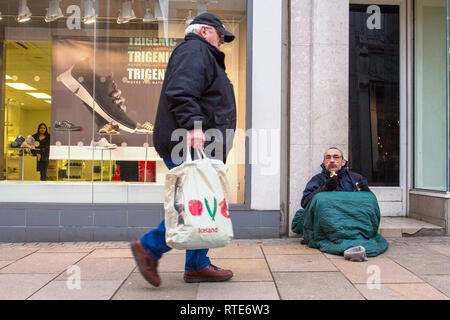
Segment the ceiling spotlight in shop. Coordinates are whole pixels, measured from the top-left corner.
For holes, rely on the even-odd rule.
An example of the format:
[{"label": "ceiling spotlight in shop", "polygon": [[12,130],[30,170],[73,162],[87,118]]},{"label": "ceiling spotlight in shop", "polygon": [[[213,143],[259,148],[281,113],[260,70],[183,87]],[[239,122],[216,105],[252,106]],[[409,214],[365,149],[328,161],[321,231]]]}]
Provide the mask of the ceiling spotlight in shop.
[{"label": "ceiling spotlight in shop", "polygon": [[0,10],[0,22],[3,18],[2,17],[2,12]]},{"label": "ceiling spotlight in shop", "polygon": [[189,25],[194,19],[195,18],[192,12],[192,10],[189,10],[188,16],[187,16],[186,20],[186,24]]},{"label": "ceiling spotlight in shop", "polygon": [[197,15],[208,12],[207,11],[207,7],[209,3],[218,3],[218,1],[216,0],[197,0]]},{"label": "ceiling spotlight in shop", "polygon": [[65,17],[64,16],[60,7],[59,6],[60,0],[50,0],[49,4],[49,8],[47,8],[47,13],[45,17],[45,22],[51,22],[63,17]]},{"label": "ceiling spotlight in shop", "polygon": [[96,20],[96,12],[94,6],[94,0],[84,0],[84,15],[82,20],[84,24],[91,24],[95,22]]},{"label": "ceiling spotlight in shop", "polygon": [[117,23],[120,24],[127,23],[132,20],[136,18],[136,16],[132,7],[132,3],[130,0],[128,1],[124,1],[122,4],[122,8],[123,9],[119,10],[119,15],[117,19]]},{"label": "ceiling spotlight in shop", "polygon": [[147,8],[143,20],[144,23],[154,22],[156,20],[150,10],[150,8]]},{"label": "ceiling spotlight in shop", "polygon": [[17,21],[21,23],[21,22],[25,22],[30,20],[32,14],[27,5],[27,0],[19,0],[19,7],[18,12]]}]

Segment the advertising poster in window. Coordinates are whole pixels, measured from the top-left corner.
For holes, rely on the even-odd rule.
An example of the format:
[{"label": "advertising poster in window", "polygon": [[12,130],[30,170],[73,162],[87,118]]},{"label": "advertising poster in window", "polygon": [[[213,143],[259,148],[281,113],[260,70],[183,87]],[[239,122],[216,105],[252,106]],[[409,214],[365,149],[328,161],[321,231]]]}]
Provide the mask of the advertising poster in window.
[{"label": "advertising poster in window", "polygon": [[54,37],[52,45],[52,145],[68,145],[68,131],[71,130],[71,145],[89,146],[93,140],[97,141],[105,136],[109,139],[113,135],[115,144],[139,147],[148,141],[152,147],[152,138],[145,135],[152,130],[167,64],[171,53],[183,39],[165,38],[143,38],[139,37],[109,38],[97,37],[94,42],[91,38],[78,38]]}]

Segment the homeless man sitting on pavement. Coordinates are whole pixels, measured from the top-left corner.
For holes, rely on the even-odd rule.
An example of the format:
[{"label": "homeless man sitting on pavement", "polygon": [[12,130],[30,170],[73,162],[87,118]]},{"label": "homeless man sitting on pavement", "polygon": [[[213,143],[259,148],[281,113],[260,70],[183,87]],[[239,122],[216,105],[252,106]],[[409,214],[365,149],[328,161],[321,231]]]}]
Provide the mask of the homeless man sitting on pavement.
[{"label": "homeless man sitting on pavement", "polygon": [[319,249],[323,252],[344,256],[353,261],[363,261],[367,260],[366,256],[372,257],[382,253],[388,248],[388,242],[378,234],[380,219],[380,211],[376,197],[369,189],[367,179],[355,172],[351,172],[341,150],[335,147],[331,147],[325,152],[322,166],[322,172],[314,176],[307,184],[302,197],[301,204],[304,209],[297,211],[291,225],[291,231],[303,235],[302,243],[308,244],[308,246]]}]

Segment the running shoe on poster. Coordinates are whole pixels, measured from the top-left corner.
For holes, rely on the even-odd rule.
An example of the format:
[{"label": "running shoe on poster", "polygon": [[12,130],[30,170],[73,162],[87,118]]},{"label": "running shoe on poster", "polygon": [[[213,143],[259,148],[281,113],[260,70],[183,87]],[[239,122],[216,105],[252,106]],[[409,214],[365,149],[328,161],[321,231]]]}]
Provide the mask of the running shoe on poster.
[{"label": "running shoe on poster", "polygon": [[[58,76],[57,80],[61,82],[98,115],[108,122],[116,122],[121,130],[126,132],[133,133],[136,127],[136,122],[129,117],[126,112],[125,98],[121,96],[121,91],[111,76],[101,76],[94,74],[88,57],[80,61],[63,73]],[[95,86],[95,95],[94,92],[94,84]]]}]

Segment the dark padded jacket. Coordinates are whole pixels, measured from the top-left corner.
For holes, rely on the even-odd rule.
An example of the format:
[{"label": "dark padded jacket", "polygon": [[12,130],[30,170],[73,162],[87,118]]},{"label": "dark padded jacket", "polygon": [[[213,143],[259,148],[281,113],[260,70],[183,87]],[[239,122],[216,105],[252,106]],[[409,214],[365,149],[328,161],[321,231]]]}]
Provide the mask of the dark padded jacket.
[{"label": "dark padded jacket", "polygon": [[[156,150],[163,159],[170,159],[172,150],[182,139],[171,141],[172,132],[176,129],[181,128],[188,130],[194,129],[194,121],[200,121],[202,125],[202,130],[219,129],[224,139],[221,143],[223,158],[218,158],[225,162],[227,154],[231,148],[234,134],[230,134],[236,129],[236,106],[233,86],[225,71],[225,54],[202,38],[194,33],[188,33],[185,38],[174,50],[169,60],[157,110],[154,130],[153,141]],[[206,141],[205,146],[212,142]],[[230,139],[227,144],[226,138]]]},{"label": "dark padded jacket", "polygon": [[[330,176],[330,172],[325,167],[323,163],[321,164],[322,172],[316,175],[308,182],[304,191],[303,196],[301,202],[302,207],[305,208],[314,195],[320,192],[327,191],[325,184]],[[338,185],[335,191],[341,191],[352,192],[357,191],[356,182],[363,182],[368,185],[366,178],[359,174],[355,172],[350,171],[348,167],[348,161],[338,172]],[[367,191],[371,191],[370,190],[367,186]]]}]

